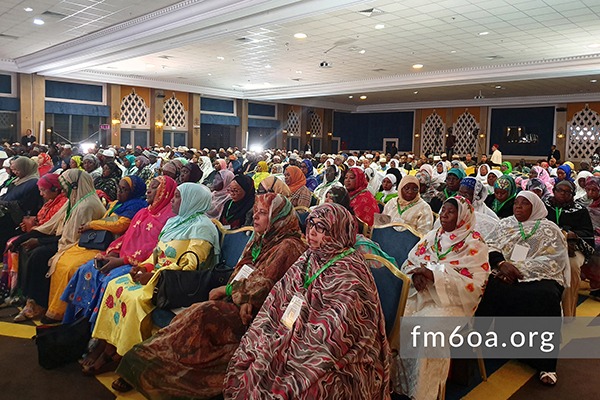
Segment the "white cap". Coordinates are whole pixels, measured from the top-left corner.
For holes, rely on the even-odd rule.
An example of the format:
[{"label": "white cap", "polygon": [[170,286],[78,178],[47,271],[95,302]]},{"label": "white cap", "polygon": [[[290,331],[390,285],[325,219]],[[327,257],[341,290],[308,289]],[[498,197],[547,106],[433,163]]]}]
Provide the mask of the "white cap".
[{"label": "white cap", "polygon": [[3,163],[3,168],[7,168],[10,167],[10,159],[6,159]]},{"label": "white cap", "polygon": [[7,159],[8,157],[7,153],[4,151],[0,151],[0,159]]},{"label": "white cap", "polygon": [[440,161],[441,159],[441,157],[437,155],[433,157],[433,160],[436,161]]},{"label": "white cap", "polygon": [[102,153],[104,157],[115,157],[115,153],[113,149],[109,148],[110,149],[105,149],[103,153]]}]

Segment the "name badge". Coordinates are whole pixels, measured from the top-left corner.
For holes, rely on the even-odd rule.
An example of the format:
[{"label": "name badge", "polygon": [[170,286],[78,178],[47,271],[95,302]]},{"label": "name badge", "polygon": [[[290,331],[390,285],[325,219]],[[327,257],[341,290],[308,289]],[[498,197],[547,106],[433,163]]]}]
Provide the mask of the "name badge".
[{"label": "name badge", "polygon": [[526,260],[530,247],[526,245],[525,245],[518,244],[514,246],[512,253],[510,257],[511,260],[517,262]]},{"label": "name badge", "polygon": [[241,268],[233,279],[232,282],[238,281],[239,280],[245,279],[249,276],[254,272],[253,268],[246,264]]},{"label": "name badge", "polygon": [[223,225],[223,228],[227,230],[230,230],[231,229],[231,225]]},{"label": "name badge", "polygon": [[303,303],[303,298],[297,295],[294,295],[283,314],[281,321],[288,329],[292,329],[293,325],[300,315],[300,313]]}]

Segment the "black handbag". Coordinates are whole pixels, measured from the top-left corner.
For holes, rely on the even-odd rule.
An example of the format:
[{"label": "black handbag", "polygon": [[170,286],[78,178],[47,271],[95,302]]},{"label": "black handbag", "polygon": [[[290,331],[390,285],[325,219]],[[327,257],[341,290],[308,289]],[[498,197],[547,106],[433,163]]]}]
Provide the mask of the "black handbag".
[{"label": "black handbag", "polygon": [[89,230],[82,232],[79,241],[79,246],[89,249],[106,250],[110,244],[114,241],[115,238],[113,233],[109,231],[103,230]]},{"label": "black handbag", "polygon": [[[226,266],[224,263],[220,263],[210,269],[193,271],[167,270],[161,271],[156,285],[153,292],[152,302],[159,308],[168,310],[183,307],[187,307],[195,303],[207,301],[209,293],[212,289],[225,285],[228,281],[234,269]],[[185,254],[189,252],[197,256],[194,252],[186,251],[180,258]]]},{"label": "black handbag", "polygon": [[83,317],[70,324],[54,325],[41,325],[36,327],[36,334],[33,338],[36,344],[38,351],[38,361],[41,366],[46,369],[51,369],[59,367],[78,360],[85,352],[91,336],[91,326],[87,317]]}]

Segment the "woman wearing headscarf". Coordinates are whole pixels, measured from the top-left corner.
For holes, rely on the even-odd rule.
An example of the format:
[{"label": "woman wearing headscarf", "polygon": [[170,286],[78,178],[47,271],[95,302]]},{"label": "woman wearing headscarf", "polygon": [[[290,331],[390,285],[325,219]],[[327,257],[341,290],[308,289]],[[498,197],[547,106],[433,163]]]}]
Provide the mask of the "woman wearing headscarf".
[{"label": "woman wearing headscarf", "polygon": [[138,169],[135,162],[137,158],[133,155],[129,154],[130,155],[126,155],[123,159],[123,166],[126,168],[124,169],[122,177],[134,175],[137,173]]},{"label": "woman wearing headscarf", "polygon": [[230,229],[236,229],[251,224],[251,213],[255,199],[255,194],[254,183],[252,179],[246,175],[236,175],[227,188],[230,199],[225,202],[219,220],[224,226]]},{"label": "woman wearing headscarf", "polygon": [[[27,281],[23,282],[24,290],[28,297],[34,299],[36,303],[44,308],[54,302],[60,302],[59,297],[69,280],[63,274],[62,267],[71,260],[72,255],[78,257],[81,253],[77,250],[70,250],[76,248],[80,237],[80,228],[91,221],[101,218],[106,210],[100,201],[94,189],[91,177],[84,171],[77,169],[69,169],[59,176],[59,182],[68,199],[61,209],[45,223],[35,228],[30,233],[20,236],[18,245],[30,252],[26,267],[27,271]],[[57,322],[52,315],[42,317],[42,322],[47,323]],[[60,279],[51,279],[57,269],[60,269],[59,275],[67,281],[63,283]],[[91,252],[90,259],[95,254]]]},{"label": "woman wearing headscarf", "polygon": [[82,165],[85,171],[89,173],[93,180],[102,175],[103,170],[98,159],[94,154],[88,154],[83,157],[82,161]]},{"label": "woman wearing headscarf", "polygon": [[270,176],[262,180],[256,193],[257,195],[261,194],[272,193],[280,194],[287,198],[291,197],[291,192],[288,187],[283,180],[277,178],[273,176]]},{"label": "woman wearing headscarf", "polygon": [[4,252],[8,239],[22,232],[19,227],[23,217],[27,215],[35,215],[39,210],[42,205],[42,200],[37,186],[38,176],[38,163],[28,157],[20,156],[11,161],[11,171],[15,175],[15,179],[8,185],[7,191],[4,195],[0,196],[0,250]]},{"label": "woman wearing headscarf", "polygon": [[[148,205],[144,197],[146,190],[146,184],[136,176],[131,176],[120,179],[116,200],[110,203],[107,210],[102,217],[82,224],[79,228],[80,232],[91,230],[104,230],[118,236],[122,234],[129,228],[131,220],[137,212]],[[99,250],[82,247],[77,244],[66,251],[57,262],[51,278],[48,310],[46,314],[46,318],[57,321],[62,321],[66,310],[67,304],[61,297],[71,278],[81,265],[91,260],[98,254]]]},{"label": "woman wearing headscarf", "polygon": [[375,195],[375,199],[379,202],[386,204],[392,199],[398,197],[398,190],[396,189],[397,183],[397,177],[393,174],[386,174],[382,182],[382,190]]},{"label": "woman wearing headscarf", "polygon": [[112,161],[107,163],[103,166],[103,170],[102,175],[94,180],[94,185],[96,189],[101,191],[105,193],[108,198],[112,201],[116,200],[117,194],[118,184],[122,174],[121,170],[115,162]]},{"label": "woman wearing headscarf", "polygon": [[364,169],[365,178],[368,182],[367,186],[367,190],[374,196],[378,193],[383,177],[381,174],[375,172],[374,168],[368,167]]},{"label": "woman wearing headscarf", "polygon": [[[198,164],[202,172],[202,177],[198,182],[206,185],[210,187],[212,184],[217,171],[213,166],[211,159],[207,156],[200,156],[199,159]],[[226,169],[226,164],[224,160],[220,160],[224,163],[223,167],[220,163],[219,166],[220,169]]]},{"label": "woman wearing headscarf", "polygon": [[184,183],[178,186],[172,201],[172,211],[177,215],[169,219],[159,234],[159,242],[149,258],[130,270],[130,274],[111,280],[108,285],[102,299],[92,337],[99,339],[102,352],[95,361],[84,366],[84,374],[94,375],[115,369],[121,357],[134,345],[150,337],[152,325],[149,313],[154,309],[151,299],[161,271],[165,269],[178,270],[187,270],[208,269],[214,264],[220,252],[217,228],[204,213],[209,209],[211,198],[210,191],[203,185]]},{"label": "woman wearing headscarf", "polygon": [[566,232],[570,267],[570,282],[567,282],[562,301],[564,316],[575,316],[576,312],[579,286],[581,279],[581,266],[590,258],[594,251],[594,230],[590,215],[586,207],[574,202],[575,184],[565,179],[555,184],[553,195],[544,202],[547,210],[547,219],[553,222]]},{"label": "woman wearing headscarf", "polygon": [[309,159],[305,159],[301,162],[300,167],[306,178],[306,186],[311,192],[315,190],[319,183],[317,179],[314,175],[314,168],[312,163]]},{"label": "woman wearing headscarf", "polygon": [[578,173],[574,182],[576,188],[576,192],[574,198],[575,201],[582,203],[588,202],[586,195],[586,190],[585,190],[587,178],[593,176],[591,172],[583,170]]},{"label": "woman wearing headscarf", "polygon": [[151,164],[150,160],[144,155],[140,155],[135,158],[135,165],[137,169],[136,174],[139,177],[147,184],[149,184],[151,180],[154,176],[154,171]]},{"label": "woman wearing headscarf", "polygon": [[363,170],[358,167],[354,167],[349,169],[344,180],[344,186],[348,191],[350,198],[350,204],[357,218],[358,218],[369,226],[372,226],[374,222],[374,214],[379,212],[379,208],[377,202],[372,194],[367,189],[368,184]]},{"label": "woman wearing headscarf", "polygon": [[52,159],[47,153],[43,152],[38,155],[37,161],[38,165],[38,173],[40,177],[48,173],[54,166]]},{"label": "woman wearing headscarf", "polygon": [[[543,168],[539,166],[533,166],[529,173],[529,179],[537,178],[545,184],[548,193],[552,193],[553,188],[554,184],[554,180],[550,177],[547,171]],[[527,180],[523,180],[521,183],[521,188],[525,189],[527,184]]]},{"label": "woman wearing headscarf", "polygon": [[[472,316],[482,295],[489,273],[488,248],[475,228],[475,215],[472,205],[462,196],[456,196],[445,201],[440,212],[441,228],[430,231],[409,253],[408,257],[402,268],[403,272],[411,276],[411,286],[404,316],[419,317]],[[413,399],[436,399],[448,375],[450,360],[449,354],[444,358],[400,358],[399,332],[393,332],[390,342],[393,350],[398,350],[398,355],[392,357],[398,373],[392,377],[392,387],[397,393],[401,393]],[[449,335],[451,331],[443,333]]]},{"label": "woman wearing headscarf", "polygon": [[[420,169],[415,175],[419,182],[420,186],[420,196],[426,203],[430,204],[432,200],[436,199],[435,195],[436,192],[431,183],[432,181],[431,175],[424,169]],[[441,208],[441,203],[437,208]]]},{"label": "woman wearing headscarf", "polygon": [[[340,398],[389,399],[389,351],[380,303],[372,276],[361,254],[353,249],[356,240],[357,224],[351,213],[338,204],[325,204],[314,208],[307,220],[307,240],[309,248],[296,262],[273,288],[251,326],[244,336],[229,365],[225,382],[224,397],[231,399],[264,398],[275,392],[284,398],[305,399],[329,398],[333,393]],[[328,332],[324,341],[322,332]]]},{"label": "woman wearing headscarf", "polygon": [[[52,174],[46,174],[39,179],[37,183],[40,194],[44,200],[44,204],[36,216],[24,217],[20,225],[21,231],[28,233],[36,227],[44,224],[55,214],[60,210],[67,200],[60,186],[58,175]],[[18,283],[27,281],[27,274],[26,263],[28,256],[27,251],[22,251],[16,243],[21,243],[18,236],[8,240],[6,257],[7,263],[5,266],[9,274],[9,289],[13,289],[17,287],[23,287]],[[26,305],[15,319],[18,322],[36,317],[41,317],[46,310],[41,307],[37,306],[33,300],[28,300]]]},{"label": "woman wearing headscarf", "polygon": [[254,207],[254,234],[246,246],[227,285],[215,289],[211,292],[209,301],[196,304],[178,315],[167,327],[160,330],[150,339],[126,353],[117,371],[123,378],[113,384],[113,388],[129,389],[128,381],[149,399],[188,398],[211,398],[221,393],[227,366],[244,333],[259,310],[272,288],[307,248],[302,241],[297,217],[289,200],[279,194],[269,193],[257,197]]},{"label": "woman wearing headscarf", "polygon": [[313,193],[319,200],[319,204],[324,204],[326,196],[329,190],[334,187],[342,187],[343,185],[339,182],[340,176],[339,169],[334,165],[325,168],[324,174],[324,178],[322,183],[316,187]]},{"label": "woman wearing headscarf", "polygon": [[591,219],[594,230],[595,246],[597,253],[600,248],[600,177],[591,176],[593,177],[587,177],[585,189],[586,191],[586,196],[589,202],[586,206]]},{"label": "woman wearing headscarf", "polygon": [[447,167],[445,162],[444,161],[440,161],[435,165],[435,169],[433,171],[432,179],[432,183],[436,188],[439,186],[444,184],[446,180],[447,172]]},{"label": "woman wearing headscarf", "polygon": [[82,163],[82,157],[78,155],[73,155],[70,159],[69,165],[70,169],[78,169],[83,170]]},{"label": "woman wearing headscarf", "polygon": [[179,177],[181,169],[184,165],[178,160],[171,160],[162,166],[162,174],[168,176],[177,181]]},{"label": "woman wearing headscarf", "polygon": [[202,179],[203,173],[199,166],[195,163],[189,162],[188,164],[184,165],[181,169],[180,175],[177,182],[179,184],[187,182],[194,183],[198,183]]},{"label": "woman wearing headscarf", "polygon": [[512,168],[513,170],[512,164],[508,161],[503,161],[501,165],[501,171],[503,175],[510,175],[512,172]]},{"label": "woman wearing headscarf", "polygon": [[[462,180],[458,194],[470,201],[475,211],[475,230],[481,234],[484,240],[487,240],[488,236],[498,228],[499,217],[484,203],[488,193],[482,183],[475,178],[471,177],[467,177]],[[438,223],[436,220],[436,225],[439,226]]]},{"label": "woman wearing headscarf", "polygon": [[312,197],[312,193],[306,186],[306,178],[301,169],[295,166],[288,166],[284,172],[285,182],[288,186],[292,194],[290,198],[291,203],[295,207],[299,206],[310,207]]},{"label": "woman wearing headscarf", "polygon": [[517,194],[517,188],[514,179],[509,175],[503,175],[498,178],[494,184],[494,196],[492,197],[488,196],[486,200],[486,205],[488,205],[500,219],[512,216],[514,200]]},{"label": "woman wearing headscarf", "polygon": [[528,180],[526,185],[525,190],[534,192],[536,194],[544,201],[545,200],[551,195],[548,191],[546,186],[540,179],[536,178],[532,178]]},{"label": "woman wearing headscarf", "polygon": [[98,303],[102,297],[108,283],[113,279],[129,272],[131,268],[146,260],[150,256],[158,241],[158,235],[168,219],[174,216],[170,204],[176,189],[176,182],[167,176],[160,176],[153,179],[146,192],[146,199],[149,205],[136,213],[124,234],[111,243],[106,250],[97,254],[93,260],[87,262],[77,269],[60,298],[68,304],[62,323],[69,323],[83,316],[91,319],[93,325],[97,316]]},{"label": "woman wearing headscarf", "polygon": [[493,201],[494,190],[494,186],[497,179],[503,175],[499,170],[494,169],[490,170],[487,176],[487,181],[486,188],[488,192],[488,198],[492,198],[493,199],[488,201]]},{"label": "woman wearing headscarf", "polygon": [[555,186],[558,182],[565,180],[570,181],[568,182],[573,182],[573,179],[571,175],[572,174],[572,170],[570,166],[569,165],[565,163],[557,168],[556,173],[556,178],[554,178],[554,182]]},{"label": "woman wearing headscarf", "polygon": [[[382,213],[390,216],[392,222],[398,222],[406,224],[410,226],[423,235],[430,231],[433,225],[433,215],[430,206],[420,197],[420,183],[417,177],[408,175],[401,180],[398,190],[398,195],[396,201],[391,201],[386,204]],[[405,230],[401,227],[396,227],[396,230]]]},{"label": "woman wearing headscarf", "polygon": [[209,218],[220,218],[224,205],[230,198],[227,188],[234,178],[234,173],[225,168],[217,171],[213,180],[211,189],[212,191],[212,205],[210,209],[206,214]]},{"label": "woman wearing headscarf", "polygon": [[261,181],[270,175],[268,165],[266,161],[259,161],[256,167],[256,171],[252,177],[252,178],[254,182],[255,189],[258,189],[258,187]]},{"label": "woman wearing headscarf", "polygon": [[[560,228],[546,219],[547,210],[541,199],[535,193],[523,191],[518,194],[514,204],[514,215],[501,220],[498,228],[487,240],[489,247],[489,258],[492,269],[492,276],[489,280],[485,292],[477,310],[476,316],[556,317],[561,317],[561,300],[563,289],[568,283],[568,256],[566,240]],[[556,370],[557,358],[546,357],[529,361],[538,371],[540,381],[547,385],[554,385],[557,381]],[[525,253],[514,252],[517,247],[526,249]]]}]

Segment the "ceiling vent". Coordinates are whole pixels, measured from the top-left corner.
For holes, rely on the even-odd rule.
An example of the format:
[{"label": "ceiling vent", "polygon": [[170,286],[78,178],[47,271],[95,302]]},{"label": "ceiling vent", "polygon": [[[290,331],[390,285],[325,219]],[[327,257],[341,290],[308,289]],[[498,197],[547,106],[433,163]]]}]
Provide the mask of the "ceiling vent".
[{"label": "ceiling vent", "polygon": [[19,38],[19,37],[11,35],[5,34],[0,34],[0,39],[9,39],[14,40]]},{"label": "ceiling vent", "polygon": [[52,18],[61,19],[67,18],[67,15],[50,11],[45,11],[40,15]]},{"label": "ceiling vent", "polygon": [[371,8],[365,10],[359,11],[359,13],[365,16],[370,17],[380,15],[384,13],[383,11],[377,8]]}]

